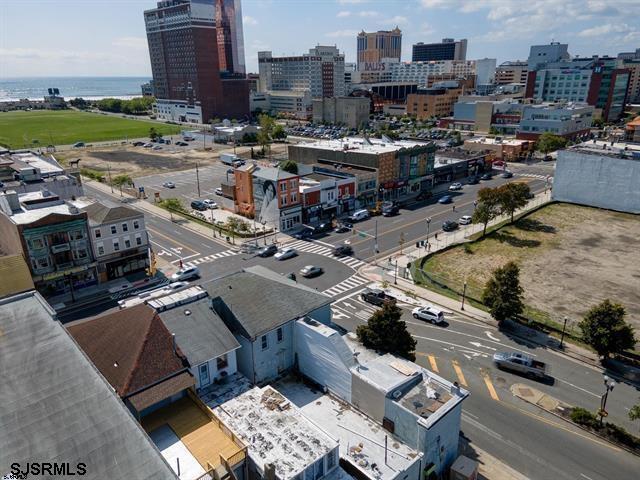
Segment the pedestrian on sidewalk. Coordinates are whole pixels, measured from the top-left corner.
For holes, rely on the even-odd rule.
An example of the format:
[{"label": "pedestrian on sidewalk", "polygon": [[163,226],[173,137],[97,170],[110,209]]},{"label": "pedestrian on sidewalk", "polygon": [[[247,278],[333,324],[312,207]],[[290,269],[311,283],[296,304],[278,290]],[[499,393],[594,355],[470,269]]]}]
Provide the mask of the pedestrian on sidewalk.
[{"label": "pedestrian on sidewalk", "polygon": [[455,212],[456,207],[454,204],[452,208],[453,212]]}]

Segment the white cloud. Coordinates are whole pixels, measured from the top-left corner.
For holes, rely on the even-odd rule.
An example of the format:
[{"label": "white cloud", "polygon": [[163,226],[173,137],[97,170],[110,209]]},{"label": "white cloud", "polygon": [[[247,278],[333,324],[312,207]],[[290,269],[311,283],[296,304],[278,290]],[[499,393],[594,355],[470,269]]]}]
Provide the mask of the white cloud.
[{"label": "white cloud", "polygon": [[246,26],[247,25],[253,26],[258,25],[258,21],[253,17],[246,15],[244,16],[243,17],[243,22]]},{"label": "white cloud", "polygon": [[360,31],[356,30],[352,30],[346,29],[344,30],[339,30],[331,32],[326,33],[325,36],[334,38],[339,37],[356,37]]},{"label": "white cloud", "polygon": [[366,10],[358,13],[359,16],[362,17],[375,17],[380,15],[379,12],[370,10]]},{"label": "white cloud", "polygon": [[583,37],[597,37],[614,33],[628,33],[634,31],[631,27],[625,24],[614,24],[608,23],[585,29],[578,33],[578,36]]},{"label": "white cloud", "polygon": [[343,18],[348,17],[352,14],[351,13],[350,11],[340,11],[336,16],[339,18]]},{"label": "white cloud", "polygon": [[117,47],[121,47],[137,49],[148,49],[147,39],[143,37],[136,37],[128,36],[126,37],[118,37],[112,41],[112,45]]},{"label": "white cloud", "polygon": [[391,18],[382,20],[378,22],[378,24],[383,25],[388,25],[386,24],[395,25],[405,25],[409,23],[409,21],[407,17],[398,15]]}]

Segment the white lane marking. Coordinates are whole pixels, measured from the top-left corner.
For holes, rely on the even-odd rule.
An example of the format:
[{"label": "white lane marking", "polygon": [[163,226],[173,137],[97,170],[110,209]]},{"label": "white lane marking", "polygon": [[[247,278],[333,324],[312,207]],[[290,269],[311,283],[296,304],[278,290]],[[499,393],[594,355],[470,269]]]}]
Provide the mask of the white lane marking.
[{"label": "white lane marking", "polygon": [[580,476],[588,480],[593,480],[592,478],[582,473],[580,473]]},{"label": "white lane marking", "polygon": [[500,339],[493,336],[492,332],[490,331],[486,331],[484,332],[488,337],[488,338],[496,342],[500,342]]},{"label": "white lane marking", "polygon": [[472,342],[470,341],[469,343],[477,348],[483,348],[494,351],[497,351],[497,349],[481,344],[483,343],[477,342]]},{"label": "white lane marking", "polygon": [[465,346],[433,338],[420,336],[416,335],[413,335],[414,338],[417,338],[431,341],[460,348],[464,351],[471,351],[479,354],[486,357],[488,354],[484,352],[478,351]]},{"label": "white lane marking", "polygon": [[557,380],[568,385],[577,389],[583,392],[591,395],[597,398],[600,398],[600,395],[597,394],[580,387],[560,378],[555,377],[556,379]]},{"label": "white lane marking", "polygon": [[[201,254],[197,253],[196,253],[182,258],[183,261],[190,259],[199,255]],[[176,263],[179,263],[180,259],[170,262],[174,264]]]}]

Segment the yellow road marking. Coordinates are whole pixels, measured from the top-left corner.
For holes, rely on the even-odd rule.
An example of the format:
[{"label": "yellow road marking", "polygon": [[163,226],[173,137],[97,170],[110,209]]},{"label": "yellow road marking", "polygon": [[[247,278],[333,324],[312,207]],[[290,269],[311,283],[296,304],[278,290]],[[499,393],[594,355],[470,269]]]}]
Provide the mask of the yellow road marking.
[{"label": "yellow road marking", "polygon": [[466,380],[457,360],[452,360],[453,367],[455,371],[461,385],[467,387],[468,385],[466,381]]},{"label": "yellow road marking", "polygon": [[489,392],[491,397],[496,401],[499,401],[499,398],[495,389],[488,374],[482,372],[482,376]]},{"label": "yellow road marking", "polygon": [[200,253],[178,242],[174,239],[163,234],[154,229],[147,226],[147,230],[151,231],[154,234],[164,238],[168,240],[174,244],[179,246],[195,254],[196,254]]},{"label": "yellow road marking", "polygon": [[439,373],[439,370],[436,362],[436,358],[434,356],[430,355],[428,355],[428,357],[432,371],[436,373]]}]

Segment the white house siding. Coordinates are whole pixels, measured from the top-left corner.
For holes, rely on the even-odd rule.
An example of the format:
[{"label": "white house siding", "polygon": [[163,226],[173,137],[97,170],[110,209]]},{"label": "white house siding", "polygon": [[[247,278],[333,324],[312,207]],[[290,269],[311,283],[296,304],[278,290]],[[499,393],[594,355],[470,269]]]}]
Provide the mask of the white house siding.
[{"label": "white house siding", "polygon": [[[236,350],[227,353],[227,366],[219,371],[217,367],[217,358],[211,359],[204,363],[208,363],[210,384],[221,378],[223,372],[226,372],[227,378],[237,372]],[[207,385],[201,385],[200,380],[199,369],[202,364],[194,365],[189,369],[196,380],[196,388],[200,388]]]}]

